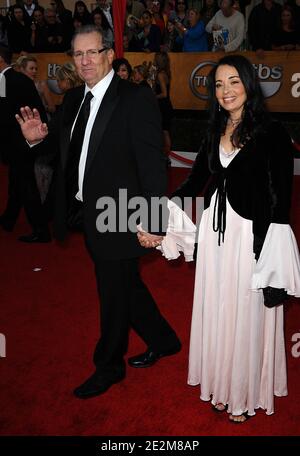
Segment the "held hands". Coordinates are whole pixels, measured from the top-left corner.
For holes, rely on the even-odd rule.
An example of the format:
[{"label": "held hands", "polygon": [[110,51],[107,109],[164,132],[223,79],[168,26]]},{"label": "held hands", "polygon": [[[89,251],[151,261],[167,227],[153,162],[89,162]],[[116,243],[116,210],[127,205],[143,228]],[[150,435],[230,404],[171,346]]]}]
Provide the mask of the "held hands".
[{"label": "held hands", "polygon": [[140,242],[141,246],[145,247],[146,248],[154,248],[161,244],[163,237],[161,236],[153,235],[149,233],[143,231],[139,231],[137,234],[139,242]]},{"label": "held hands", "polygon": [[47,124],[42,122],[38,110],[34,108],[33,111],[27,106],[20,109],[20,115],[16,114],[16,119],[21,127],[22,133],[26,140],[32,145],[41,141],[48,135],[48,129]]}]

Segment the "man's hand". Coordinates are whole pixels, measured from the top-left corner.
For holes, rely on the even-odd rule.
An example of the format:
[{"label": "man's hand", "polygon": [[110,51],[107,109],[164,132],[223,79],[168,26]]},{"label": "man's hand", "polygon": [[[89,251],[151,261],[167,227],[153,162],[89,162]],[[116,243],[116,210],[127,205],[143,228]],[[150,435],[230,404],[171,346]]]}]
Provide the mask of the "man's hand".
[{"label": "man's hand", "polygon": [[22,133],[26,140],[32,145],[41,141],[48,135],[48,129],[47,124],[42,122],[37,108],[32,110],[27,106],[20,109],[20,115],[16,114],[16,119],[21,127]]},{"label": "man's hand", "polygon": [[139,241],[142,246],[146,248],[154,248],[161,244],[163,237],[161,236],[153,235],[149,233],[141,231],[140,230],[137,234]]}]

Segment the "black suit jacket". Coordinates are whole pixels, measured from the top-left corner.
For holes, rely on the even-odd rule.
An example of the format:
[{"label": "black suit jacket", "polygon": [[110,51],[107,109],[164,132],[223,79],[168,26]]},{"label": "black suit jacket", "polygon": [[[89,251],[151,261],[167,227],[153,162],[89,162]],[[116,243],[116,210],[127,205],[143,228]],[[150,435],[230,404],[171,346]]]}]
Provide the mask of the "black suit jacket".
[{"label": "black suit jacket", "polygon": [[[162,135],[160,114],[156,100],[149,88],[136,85],[123,80],[115,75],[103,99],[95,120],[90,139],[83,186],[83,215],[86,244],[93,258],[106,259],[132,258],[142,255],[146,251],[138,243],[136,233],[120,232],[118,216],[120,207],[119,190],[126,189],[129,198],[143,196],[149,203],[152,197],[160,197],[166,193],[166,163],[162,148]],[[57,200],[54,225],[56,238],[63,239],[67,231],[66,219],[67,213],[65,190],[65,171],[68,159],[71,129],[84,95],[84,87],[79,87],[66,94],[60,113],[51,126],[49,140],[59,137],[60,160],[57,178]],[[97,218],[104,211],[96,207],[98,199],[102,197],[109,197],[116,205],[117,231],[101,233],[97,230],[96,224]],[[127,214],[121,216],[123,225],[133,212],[129,210]],[[160,232],[165,230],[165,226],[153,231]],[[148,228],[144,217],[144,227]]]},{"label": "black suit jacket", "polygon": [[35,86],[32,80],[24,74],[17,72],[10,67],[4,74],[6,82],[6,97],[0,97],[0,118],[1,140],[1,154],[8,163],[17,162],[24,163],[33,158],[33,150],[28,150],[19,125],[15,118],[15,114],[19,112],[21,107],[27,106],[38,109],[44,122],[46,119],[46,114],[40,98]]}]

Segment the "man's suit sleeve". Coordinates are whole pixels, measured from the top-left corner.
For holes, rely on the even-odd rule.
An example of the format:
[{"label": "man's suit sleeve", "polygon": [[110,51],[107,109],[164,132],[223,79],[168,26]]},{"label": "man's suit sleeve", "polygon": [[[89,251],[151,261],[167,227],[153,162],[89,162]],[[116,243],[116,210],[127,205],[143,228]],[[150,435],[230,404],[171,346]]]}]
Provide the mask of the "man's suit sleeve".
[{"label": "man's suit sleeve", "polygon": [[131,112],[132,114],[130,124],[133,149],[137,166],[138,175],[142,190],[142,196],[146,199],[148,206],[148,222],[142,221],[143,228],[152,233],[159,234],[163,234],[166,232],[168,216],[167,201],[166,197],[161,199],[161,205],[160,218],[157,214],[157,211],[153,210],[151,215],[151,203],[154,210],[156,206],[157,199],[166,195],[167,187],[167,173],[166,158],[163,152],[163,145],[162,143],[163,135],[161,123],[161,117],[157,102],[150,88],[141,86],[135,93]]}]

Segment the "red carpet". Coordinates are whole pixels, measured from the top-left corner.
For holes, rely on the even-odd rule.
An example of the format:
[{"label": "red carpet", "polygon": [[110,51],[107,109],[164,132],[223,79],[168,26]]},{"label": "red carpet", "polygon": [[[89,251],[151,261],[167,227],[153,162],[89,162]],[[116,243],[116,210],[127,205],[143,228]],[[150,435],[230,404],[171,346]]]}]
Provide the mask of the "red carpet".
[{"label": "red carpet", "polygon": [[[111,388],[105,395],[85,401],[81,401],[72,396],[72,390],[92,373],[92,352],[98,336],[98,304],[92,264],[85,251],[81,236],[74,234],[66,245],[60,246],[54,242],[44,245],[24,245],[15,239],[29,231],[23,216],[12,234],[0,232],[1,254],[0,277],[0,332],[6,336],[6,358],[0,358],[0,435],[127,435],[131,436],[148,435],[189,436],[212,435],[300,435],[300,394],[299,390],[300,358],[293,358],[291,354],[293,334],[300,332],[300,302],[295,300],[287,306],[286,319],[286,340],[289,374],[289,397],[276,399],[274,416],[267,416],[260,409],[256,416],[243,425],[233,425],[223,416],[212,413],[209,405],[199,400],[199,387],[191,387],[186,385],[189,335],[193,289],[194,266],[180,261],[168,263],[155,252],[142,262],[143,275],[162,311],[177,331],[183,343],[183,349],[180,354],[162,360],[150,369],[135,370],[129,367],[125,381]],[[293,209],[293,227],[300,242],[300,178],[296,176]],[[4,207],[6,196],[6,169],[0,166],[0,212]],[[130,337],[129,356],[137,353],[145,347],[133,332]],[[185,170],[171,169],[171,186],[175,186],[185,174]]]}]

